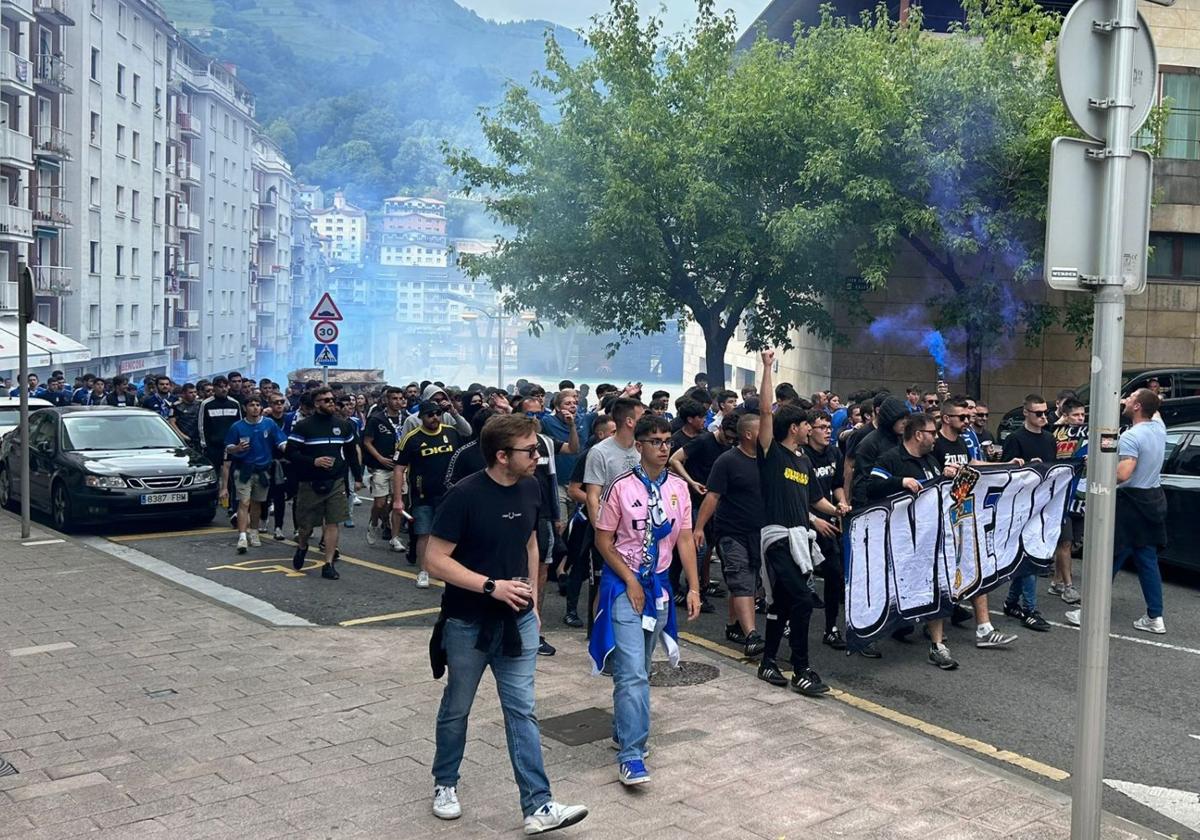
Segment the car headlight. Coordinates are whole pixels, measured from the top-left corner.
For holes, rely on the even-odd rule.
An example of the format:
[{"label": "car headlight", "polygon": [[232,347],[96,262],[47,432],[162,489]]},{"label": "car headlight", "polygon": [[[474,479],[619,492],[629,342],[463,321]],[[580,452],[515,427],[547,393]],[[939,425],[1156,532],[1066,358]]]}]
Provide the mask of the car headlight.
[{"label": "car headlight", "polygon": [[128,486],[125,480],[118,476],[99,476],[89,475],[85,477],[85,484],[87,487],[107,489],[114,489],[127,488]]},{"label": "car headlight", "polygon": [[204,485],[216,483],[217,480],[214,468],[204,468],[195,474],[193,481],[193,485]]}]

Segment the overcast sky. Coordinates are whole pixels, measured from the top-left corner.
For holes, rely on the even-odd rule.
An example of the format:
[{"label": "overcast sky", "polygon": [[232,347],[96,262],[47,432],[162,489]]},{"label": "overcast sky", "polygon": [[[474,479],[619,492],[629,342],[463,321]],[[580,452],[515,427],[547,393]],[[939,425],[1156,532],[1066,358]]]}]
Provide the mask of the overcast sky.
[{"label": "overcast sky", "polygon": [[[501,21],[528,19],[546,20],[574,29],[585,27],[591,16],[609,10],[609,0],[456,0],[459,4],[475,11],[483,17]],[[643,14],[658,13],[664,5],[666,10],[663,16],[669,31],[681,29],[694,18],[696,7],[694,0],[638,0]],[[714,6],[720,13],[729,8],[735,12],[740,32],[745,30],[753,20],[768,4],[769,0],[718,0]]]}]

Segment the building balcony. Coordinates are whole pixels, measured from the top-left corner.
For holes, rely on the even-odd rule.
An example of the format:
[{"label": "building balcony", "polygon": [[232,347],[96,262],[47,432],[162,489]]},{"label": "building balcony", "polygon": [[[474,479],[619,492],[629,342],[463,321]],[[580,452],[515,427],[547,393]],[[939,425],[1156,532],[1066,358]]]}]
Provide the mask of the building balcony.
[{"label": "building balcony", "polygon": [[67,0],[34,0],[34,10],[38,17],[50,22],[65,26],[74,26],[75,20],[71,17],[67,7]]},{"label": "building balcony", "polygon": [[9,205],[0,205],[0,241],[32,241],[33,235],[33,218],[31,209]]},{"label": "building balcony", "polygon": [[200,329],[200,312],[197,310],[179,308],[173,314],[173,320],[169,326],[171,326],[181,331],[196,331]]},{"label": "building balcony", "polygon": [[181,183],[189,185],[200,186],[201,182],[201,174],[200,167],[192,161],[181,160],[176,163],[175,171],[178,176]]},{"label": "building balcony", "polygon": [[258,193],[255,202],[258,206],[263,208],[274,207],[277,205],[277,192],[274,188],[263,192]]},{"label": "building balcony", "polygon": [[182,112],[177,114],[177,121],[181,136],[191,138],[200,138],[202,130],[202,122],[198,117],[192,114]]},{"label": "building balcony", "polygon": [[182,293],[182,285],[178,277],[170,274],[164,275],[164,296],[169,297],[179,297]]},{"label": "building balcony", "polygon": [[168,120],[167,131],[167,141],[176,145],[182,145],[182,139],[179,124]]},{"label": "building balcony", "polygon": [[73,293],[72,282],[72,269],[68,267],[39,265],[32,267],[35,293],[41,295],[66,296]]},{"label": "building balcony", "polygon": [[33,145],[33,156],[37,158],[62,162],[72,160],[72,155],[69,133],[63,129],[52,125],[43,125],[37,127],[35,131],[35,141]]},{"label": "building balcony", "polygon": [[273,296],[260,298],[257,304],[256,311],[259,316],[266,316],[274,319],[276,311],[276,303]]},{"label": "building balcony", "polygon": [[170,194],[179,196],[183,193],[178,174],[171,170],[167,170],[165,174],[165,191]]},{"label": "building balcony", "polygon": [[32,96],[34,92],[33,87],[33,68],[28,60],[8,50],[4,50],[0,55],[0,90],[19,95]]},{"label": "building balcony", "polygon": [[198,282],[202,279],[201,276],[200,267],[198,262],[188,262],[180,260],[174,264],[174,275],[180,282]]},{"label": "building balcony", "polygon": [[0,131],[0,164],[21,168],[33,169],[32,138],[10,128],[5,128]]},{"label": "building balcony", "polygon": [[192,235],[199,235],[201,226],[200,218],[198,213],[191,212],[186,205],[181,204],[178,208],[177,213],[177,225],[182,233]]},{"label": "building balcony", "polygon": [[259,230],[257,239],[259,243],[274,243],[276,240],[276,230],[271,227],[264,227]]},{"label": "building balcony", "polygon": [[74,92],[68,83],[71,67],[61,56],[49,54],[40,54],[35,57],[34,64],[34,79],[36,85],[45,89],[65,94],[69,94]]},{"label": "building balcony", "polygon": [[72,226],[70,207],[70,201],[59,194],[61,188],[55,187],[42,187],[37,190],[35,204],[32,214],[34,226],[38,228],[66,229]]},{"label": "building balcony", "polygon": [[32,23],[34,21],[33,0],[2,0],[1,6],[5,15],[17,18],[23,21]]}]

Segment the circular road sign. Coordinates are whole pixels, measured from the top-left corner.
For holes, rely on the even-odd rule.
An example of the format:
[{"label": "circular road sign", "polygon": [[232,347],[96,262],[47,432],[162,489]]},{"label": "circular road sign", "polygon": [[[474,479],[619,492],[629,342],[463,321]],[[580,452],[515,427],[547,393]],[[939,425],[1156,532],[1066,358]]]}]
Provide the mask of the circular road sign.
[{"label": "circular road sign", "polygon": [[314,337],[318,342],[328,344],[337,340],[339,333],[338,326],[334,322],[326,320],[318,321],[314,326]]},{"label": "circular road sign", "polygon": [[[1060,32],[1057,55],[1058,78],[1061,95],[1071,117],[1083,132],[1094,139],[1104,142],[1107,134],[1107,108],[1091,106],[1091,101],[1104,102],[1115,98],[1115,91],[1110,90],[1110,64],[1114,53],[1116,30],[1098,31],[1092,24],[1098,21],[1111,21],[1117,17],[1117,0],[1080,0],[1068,12]],[[1145,121],[1154,102],[1157,82],[1157,56],[1150,30],[1143,16],[1139,13],[1133,41],[1133,60],[1131,94],[1132,104],[1129,127],[1131,134],[1139,129]]]}]

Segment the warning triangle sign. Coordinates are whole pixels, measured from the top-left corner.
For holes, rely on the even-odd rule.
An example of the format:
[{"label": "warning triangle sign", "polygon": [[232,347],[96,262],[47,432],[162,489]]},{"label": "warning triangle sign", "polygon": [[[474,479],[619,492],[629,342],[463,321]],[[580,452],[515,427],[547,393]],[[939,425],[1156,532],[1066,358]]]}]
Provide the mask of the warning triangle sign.
[{"label": "warning triangle sign", "polygon": [[329,293],[325,292],[322,296],[318,303],[311,314],[309,319],[315,321],[325,320],[334,321],[342,321],[343,317]]},{"label": "warning triangle sign", "polygon": [[315,361],[319,364],[336,363],[336,356],[332,351],[330,346],[326,345],[317,356]]}]

